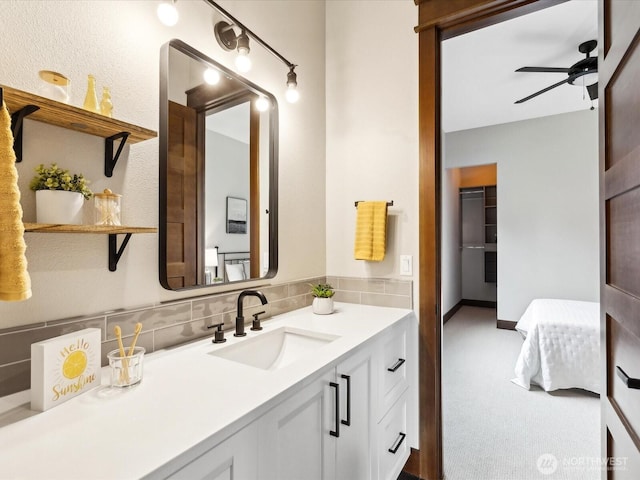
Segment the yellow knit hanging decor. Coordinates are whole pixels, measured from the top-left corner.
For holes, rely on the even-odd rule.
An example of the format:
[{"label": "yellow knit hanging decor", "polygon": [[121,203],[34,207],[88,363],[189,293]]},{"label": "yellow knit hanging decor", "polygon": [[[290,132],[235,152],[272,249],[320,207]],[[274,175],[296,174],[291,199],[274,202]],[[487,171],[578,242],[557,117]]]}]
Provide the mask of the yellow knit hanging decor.
[{"label": "yellow knit hanging decor", "polygon": [[18,173],[15,166],[16,158],[13,148],[13,136],[11,130],[11,118],[3,102],[0,109],[0,301],[22,301],[31,297],[31,283],[27,268],[27,261],[25,255],[26,245],[24,239],[24,225],[22,221],[23,212],[20,202],[20,191],[18,185]]}]

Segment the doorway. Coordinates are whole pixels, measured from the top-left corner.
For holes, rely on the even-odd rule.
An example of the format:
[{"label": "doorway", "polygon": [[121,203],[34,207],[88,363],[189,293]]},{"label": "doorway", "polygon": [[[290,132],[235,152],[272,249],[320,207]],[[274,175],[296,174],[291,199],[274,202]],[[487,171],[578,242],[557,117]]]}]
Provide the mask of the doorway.
[{"label": "doorway", "polygon": [[441,276],[440,260],[443,252],[440,238],[442,225],[440,213],[442,186],[440,175],[441,167],[441,114],[440,110],[441,74],[441,42],[449,38],[561,3],[562,1],[537,1],[488,2],[480,0],[457,3],[437,0],[433,1],[419,1],[419,24],[415,31],[419,34],[420,63],[419,68],[420,85],[419,106],[420,157],[419,164],[420,186],[419,190],[420,218],[419,234],[420,258],[419,308],[420,320],[420,410],[428,413],[420,418],[420,451],[417,470],[421,478],[437,479],[443,477],[442,448],[441,360],[442,325]]}]

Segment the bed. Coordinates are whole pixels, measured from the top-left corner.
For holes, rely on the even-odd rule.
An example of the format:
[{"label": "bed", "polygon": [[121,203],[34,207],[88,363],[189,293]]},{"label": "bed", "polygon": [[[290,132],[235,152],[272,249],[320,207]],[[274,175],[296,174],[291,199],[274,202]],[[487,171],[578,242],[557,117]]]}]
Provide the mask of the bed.
[{"label": "bed", "polygon": [[512,382],[529,390],[532,383],[540,386],[546,391],[571,388],[580,388],[600,394],[600,332],[599,303],[556,299],[535,299],[530,304],[515,327],[525,338],[515,368],[515,377]]}]

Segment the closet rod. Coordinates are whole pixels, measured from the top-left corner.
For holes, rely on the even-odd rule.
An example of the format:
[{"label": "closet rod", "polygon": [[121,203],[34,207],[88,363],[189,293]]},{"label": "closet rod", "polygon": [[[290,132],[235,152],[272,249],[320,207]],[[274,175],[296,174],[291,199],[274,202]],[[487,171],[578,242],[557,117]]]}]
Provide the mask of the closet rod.
[{"label": "closet rod", "polygon": [[[394,205],[394,201],[393,200],[388,202],[387,201],[387,206],[392,206]],[[355,207],[357,207],[360,202],[364,202],[362,201],[355,201]]]}]

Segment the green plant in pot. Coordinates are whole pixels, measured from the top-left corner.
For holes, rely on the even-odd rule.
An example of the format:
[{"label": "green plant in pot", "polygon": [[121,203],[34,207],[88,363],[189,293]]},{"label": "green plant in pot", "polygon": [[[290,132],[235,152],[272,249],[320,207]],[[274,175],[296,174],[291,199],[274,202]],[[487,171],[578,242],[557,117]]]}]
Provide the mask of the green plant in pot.
[{"label": "green plant in pot", "polygon": [[313,313],[324,315],[333,313],[333,298],[335,292],[332,286],[328,284],[311,284],[311,293],[314,297],[312,304]]},{"label": "green plant in pot", "polygon": [[36,215],[38,223],[55,224],[82,224],[82,209],[84,201],[91,198],[93,194],[88,187],[89,183],[82,174],[73,174],[54,163],[47,167],[41,164],[35,168],[36,176],[30,181],[30,189],[36,191]]}]

